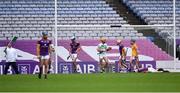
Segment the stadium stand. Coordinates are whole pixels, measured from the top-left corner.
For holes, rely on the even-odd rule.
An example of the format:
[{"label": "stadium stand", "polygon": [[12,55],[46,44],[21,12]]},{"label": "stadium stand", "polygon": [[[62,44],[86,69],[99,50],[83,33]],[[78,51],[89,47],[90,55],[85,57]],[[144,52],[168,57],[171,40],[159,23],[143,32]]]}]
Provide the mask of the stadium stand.
[{"label": "stadium stand", "polygon": [[[1,16],[0,21],[1,22],[0,29],[1,34],[0,38],[2,39],[6,39],[10,37],[15,35],[20,37],[20,38],[24,40],[31,39],[38,39],[42,31],[48,31],[51,37],[52,35],[53,28],[54,22],[54,1],[52,0],[1,0],[0,3],[0,12]],[[114,11],[105,1],[101,0],[62,0],[58,1],[58,25],[100,25],[104,24],[109,25],[118,25],[127,24],[127,22]],[[93,38],[97,38],[100,36],[106,36],[110,38],[122,36],[120,37],[124,38],[129,38],[127,39],[136,38],[145,38],[142,33],[139,33],[131,27],[125,28],[127,27],[122,27],[121,29],[108,27],[99,27],[95,28],[89,27],[78,28],[70,27],[60,27],[62,28],[58,28],[58,33],[59,39],[67,39],[71,37],[74,33],[78,38],[82,39]]]},{"label": "stadium stand", "polygon": [[[150,25],[154,25],[165,24],[163,25],[173,24],[173,4],[172,0],[123,0],[123,1],[129,8],[129,9],[133,10],[133,12],[148,24]],[[171,27],[158,27],[157,29],[156,27],[156,32],[165,39],[167,40],[165,41],[171,41],[169,40],[173,38],[171,36],[173,33],[173,28]],[[176,32],[176,37],[179,38],[180,38],[180,0],[176,0]]]},{"label": "stadium stand", "polygon": [[[51,38],[53,36],[54,24],[54,0],[1,0],[0,3],[0,39],[5,40],[13,36],[18,36],[20,40],[36,40],[40,38],[42,31],[48,31]],[[117,14],[115,10],[111,7],[103,0],[58,0],[58,25],[101,25],[105,24],[106,25],[130,25],[124,19]],[[121,28],[111,27],[62,27],[58,29],[58,39],[68,39],[74,35],[79,39],[96,39],[101,36],[105,36],[111,39],[119,38],[120,37],[124,39],[145,39],[142,33],[138,33],[133,27],[119,27]],[[149,56],[153,56],[157,60],[165,60],[173,58],[163,51],[151,42],[150,44],[148,40],[144,40],[144,42],[141,42],[140,46],[148,44],[149,48],[148,52],[145,47],[141,53],[145,54]],[[125,4],[126,2],[129,7],[131,7],[133,1],[129,0],[124,0]],[[155,52],[150,50],[158,50]],[[170,23],[169,21],[166,23]]]}]

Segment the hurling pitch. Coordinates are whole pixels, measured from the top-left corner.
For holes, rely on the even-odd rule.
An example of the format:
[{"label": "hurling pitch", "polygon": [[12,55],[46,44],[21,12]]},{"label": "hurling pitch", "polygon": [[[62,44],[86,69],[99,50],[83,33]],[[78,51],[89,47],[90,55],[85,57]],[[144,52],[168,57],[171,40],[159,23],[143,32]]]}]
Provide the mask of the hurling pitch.
[{"label": "hurling pitch", "polygon": [[98,73],[96,74],[52,74],[48,75],[48,79],[38,79],[37,75],[1,75],[0,78],[0,92],[180,92],[180,73],[106,73],[102,74]]}]

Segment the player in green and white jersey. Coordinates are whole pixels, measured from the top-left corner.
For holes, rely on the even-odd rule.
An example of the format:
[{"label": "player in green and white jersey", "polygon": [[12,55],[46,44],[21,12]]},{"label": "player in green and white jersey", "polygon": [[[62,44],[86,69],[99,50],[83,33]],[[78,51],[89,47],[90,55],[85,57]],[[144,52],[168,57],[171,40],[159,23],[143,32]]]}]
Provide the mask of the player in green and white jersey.
[{"label": "player in green and white jersey", "polygon": [[106,53],[107,55],[107,51],[109,51],[113,48],[109,47],[108,48],[107,42],[106,44],[107,39],[103,37],[101,37],[100,40],[101,43],[99,44],[98,45],[97,49],[99,57],[100,67],[101,72],[105,72],[105,70],[108,66],[108,61],[109,63]]}]

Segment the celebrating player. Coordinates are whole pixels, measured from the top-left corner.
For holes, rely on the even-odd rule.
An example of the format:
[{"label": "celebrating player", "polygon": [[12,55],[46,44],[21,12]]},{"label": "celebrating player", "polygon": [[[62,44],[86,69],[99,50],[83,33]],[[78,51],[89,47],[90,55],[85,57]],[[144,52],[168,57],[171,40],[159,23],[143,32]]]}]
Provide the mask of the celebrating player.
[{"label": "celebrating player", "polygon": [[77,42],[75,37],[73,37],[72,36],[70,45],[69,54],[70,54],[67,59],[71,58],[72,60],[74,72],[77,72],[77,63],[76,63],[78,56],[78,54],[81,48],[80,45],[81,44]]},{"label": "celebrating player", "polygon": [[139,69],[139,63],[138,52],[138,48],[135,40],[131,40],[131,41],[130,44],[131,42],[132,55],[130,59],[130,64],[132,68],[132,65],[134,69],[134,63],[137,70]]},{"label": "celebrating player", "polygon": [[106,38],[102,37],[101,36],[100,41],[102,43],[98,44],[98,48],[97,49],[99,57],[100,65],[101,73],[105,72],[105,68],[106,70],[108,66],[108,59],[106,55],[106,52],[111,50],[113,48],[109,47],[108,46],[106,43]]},{"label": "celebrating player", "polygon": [[43,72],[43,64],[45,67],[45,77],[43,78],[47,79],[48,66],[49,64],[50,54],[49,56],[51,49],[52,51],[51,43],[52,45],[52,41],[48,39],[48,33],[46,32],[42,32],[42,36],[43,35],[42,39],[37,42],[37,56],[40,62],[39,69],[40,67],[40,71],[38,77],[39,78],[41,78],[41,76]]},{"label": "celebrating player", "polygon": [[123,68],[127,68],[126,61],[126,57],[127,51],[125,49],[124,45],[123,45],[121,40],[118,39],[117,42],[118,47],[119,45],[119,54],[120,52],[119,64],[122,71]]}]

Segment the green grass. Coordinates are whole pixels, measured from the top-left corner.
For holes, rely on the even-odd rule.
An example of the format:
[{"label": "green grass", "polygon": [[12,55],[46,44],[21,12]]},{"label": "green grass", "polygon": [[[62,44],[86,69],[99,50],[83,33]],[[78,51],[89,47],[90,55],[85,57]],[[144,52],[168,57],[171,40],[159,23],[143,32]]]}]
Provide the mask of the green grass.
[{"label": "green grass", "polygon": [[7,91],[9,92],[13,91],[14,92],[21,92],[19,91],[26,92],[26,91],[33,92],[40,92],[38,91],[45,92],[57,92],[55,91],[62,92],[180,92],[180,73],[127,73],[123,74],[117,73],[113,73],[115,74],[65,74],[49,75],[47,80],[43,79],[39,79],[38,80],[37,75],[1,75],[0,78],[0,91],[3,92]]}]

